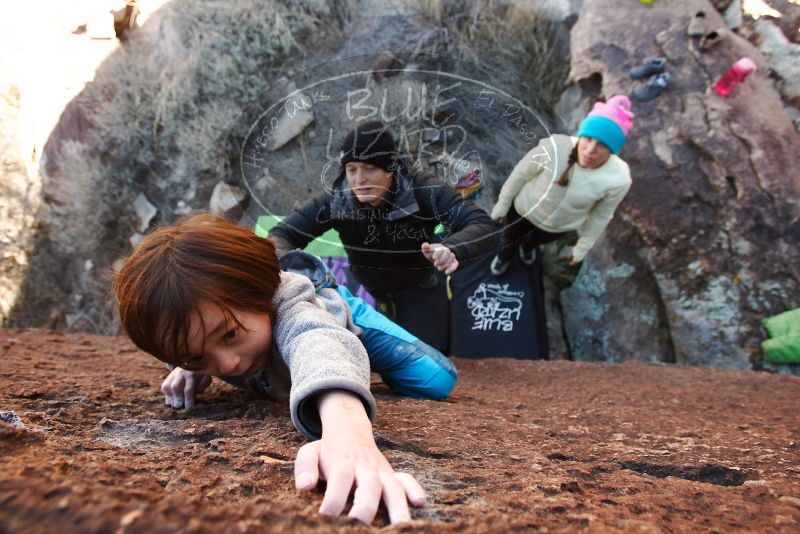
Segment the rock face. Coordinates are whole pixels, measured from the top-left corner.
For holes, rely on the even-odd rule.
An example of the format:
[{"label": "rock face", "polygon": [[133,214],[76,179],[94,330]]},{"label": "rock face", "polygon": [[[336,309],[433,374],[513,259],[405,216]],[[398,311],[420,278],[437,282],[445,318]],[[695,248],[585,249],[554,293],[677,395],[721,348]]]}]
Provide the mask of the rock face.
[{"label": "rock face", "polygon": [[574,287],[560,294],[572,355],[576,359],[675,361],[746,369],[758,359],[762,317],[800,306],[800,214],[800,139],[783,107],[778,93],[762,68],[724,100],[709,88],[738,57],[750,56],[764,67],[760,52],[734,33],[716,47],[702,53],[685,31],[691,14],[703,9],[716,27],[725,24],[707,1],[682,0],[624,7],[610,0],[587,0],[572,33],[571,87],[565,94],[564,108],[580,118],[595,98],[631,93],[638,83],[628,77],[628,70],[649,56],[666,56],[672,80],[670,89],[652,102],[634,104],[635,125],[620,156],[630,164],[634,184],[604,236],[586,260]]},{"label": "rock face", "polygon": [[[115,334],[119,326],[108,303],[108,271],[149,231],[197,208],[221,211],[248,224],[265,211],[283,214],[325,186],[323,172],[351,114],[371,110],[393,116],[393,131],[422,133],[402,139],[404,150],[417,154],[427,170],[448,176],[478,167],[486,183],[480,205],[490,209],[501,182],[538,137],[557,129],[573,131],[595,98],[633,91],[638,85],[626,73],[648,56],[666,55],[673,86],[656,100],[635,106],[635,127],[621,155],[630,164],[635,184],[603,238],[592,251],[572,288],[562,292],[548,291],[553,358],[618,361],[681,362],[744,368],[759,363],[760,318],[800,305],[798,177],[800,142],[758,50],[734,33],[705,53],[685,33],[690,15],[703,9],[715,28],[726,25],[717,10],[734,9],[737,2],[694,0],[619,3],[606,0],[489,3],[393,2],[391,10],[378,1],[280,3],[269,0],[227,2],[175,0],[153,15],[97,70],[95,79],[67,108],[44,149],[42,207],[24,223],[39,230],[32,251],[4,257],[0,267],[12,282],[3,299],[18,295],[13,310],[2,310],[6,324],[48,326]],[[435,101],[441,87],[418,74],[442,68],[427,58],[452,56],[476,60],[453,74],[482,83],[489,93],[470,99],[464,87],[445,95],[457,98],[433,112],[422,103]],[[277,119],[262,152],[244,153],[243,141],[263,111],[298,89],[290,121]],[[759,71],[725,100],[708,89],[735,60],[746,55],[759,62]],[[541,87],[562,88],[570,47],[571,73],[556,115],[550,112]],[[353,74],[370,101],[350,107],[335,99],[352,90],[342,73]],[[444,152],[459,141],[455,121],[475,148],[453,156]],[[237,169],[247,156],[259,165],[244,184]],[[518,105],[495,107],[498,88],[519,99]],[[522,134],[527,118],[521,108],[537,108],[536,127]],[[338,90],[338,96],[312,84],[324,78]],[[555,24],[539,24],[534,8],[542,10]],[[266,31],[262,20],[275,21]]]},{"label": "rock face", "polygon": [[765,19],[759,19],[755,24],[755,29],[760,38],[759,50],[765,55],[767,65],[780,81],[780,91],[784,98],[796,107],[800,107],[800,44],[793,43],[785,36],[777,25]]},{"label": "rock face", "polygon": [[[643,532],[797,532],[800,527],[800,451],[796,412],[800,378],[757,373],[635,363],[529,362],[499,360],[456,360],[460,375],[453,397],[442,403],[399,397],[377,382],[373,387],[379,409],[375,430],[378,445],[395,468],[414,474],[427,492],[428,504],[412,513],[413,525],[391,531],[437,532],[586,531]],[[4,461],[0,489],[0,522],[8,532],[287,532],[372,531],[367,527],[343,518],[327,519],[317,515],[323,490],[301,495],[294,490],[292,461],[303,440],[290,424],[287,404],[266,401],[216,382],[189,412],[165,407],[157,389],[166,371],[160,363],[137,351],[125,339],[37,330],[0,330],[3,371],[0,375],[0,453]],[[375,525],[386,525],[385,511],[380,513]]]},{"label": "rock face", "polygon": [[34,214],[39,203],[40,188],[38,183],[30,179],[24,156],[20,152],[17,127],[19,116],[19,89],[12,85],[0,84],[0,153],[4,155],[0,167],[0,274],[0,325],[8,320],[28,265],[28,258],[32,244],[31,228],[34,224]]},{"label": "rock face", "polygon": [[[30,258],[30,267],[7,322],[20,325],[49,325],[76,330],[116,332],[119,327],[108,304],[108,268],[148,231],[196,208],[208,209],[213,190],[229,168],[226,137],[244,108],[256,101],[266,85],[266,73],[300,53],[307,39],[325,25],[332,14],[326,2],[309,0],[288,6],[267,0],[218,3],[211,1],[187,2],[168,2],[140,27],[129,31],[125,44],[110,55],[95,72],[94,80],[69,103],[44,147],[39,169],[43,181],[42,206],[36,215],[38,233]],[[91,259],[92,269],[84,268]]]},{"label": "rock face", "polygon": [[[519,108],[504,118],[475,114],[472,102],[458,94],[460,129],[443,130],[422,141],[410,134],[453,121],[453,110],[442,104],[441,113],[427,113],[443,84],[420,78],[419,71],[434,78],[438,67],[428,57],[465,57],[485,70],[454,72],[507,91],[526,103],[533,88],[561,87],[566,76],[566,29],[535,23],[540,20],[530,2],[516,1],[483,8],[478,0],[467,6],[410,0],[387,3],[373,0],[347,2],[250,0],[226,2],[174,0],[147,18],[97,70],[93,81],[68,105],[46,144],[40,166],[43,205],[36,218],[38,233],[27,274],[6,325],[45,326],[108,333],[118,332],[118,324],[108,304],[108,269],[149,231],[195,209],[212,209],[249,225],[264,212],[283,214],[321,190],[320,175],[344,135],[367,108],[391,115],[394,135],[406,133],[404,149],[424,154],[425,170],[464,173],[463,166],[484,166],[487,191],[498,186],[528,145],[514,129],[524,124]],[[242,142],[262,111],[278,106],[289,93],[295,96],[283,106],[288,113],[265,125],[252,138],[264,151],[244,154]],[[355,111],[338,99],[357,86],[374,97]],[[480,153],[463,151],[456,157],[441,152],[458,142],[458,132],[466,132]],[[249,155],[259,171],[244,181],[237,169]],[[375,63],[367,58],[386,52],[399,52],[393,61]],[[559,51],[549,51],[548,37],[556,33]],[[545,108],[540,123],[554,120]],[[470,41],[481,46],[476,53],[467,48]],[[489,208],[493,199],[489,193],[481,201]],[[558,18],[564,6],[548,9]]]}]

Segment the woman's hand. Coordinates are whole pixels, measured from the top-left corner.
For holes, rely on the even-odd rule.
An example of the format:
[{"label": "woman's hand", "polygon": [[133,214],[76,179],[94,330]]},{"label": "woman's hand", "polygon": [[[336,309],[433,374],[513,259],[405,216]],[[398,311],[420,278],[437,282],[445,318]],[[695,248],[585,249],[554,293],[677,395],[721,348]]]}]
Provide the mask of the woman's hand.
[{"label": "woman's hand", "polygon": [[194,406],[196,395],[202,392],[210,385],[212,380],[210,376],[203,373],[199,373],[185,370],[181,368],[174,368],[169,374],[162,383],[160,390],[165,398],[165,404],[174,408],[190,408]]},{"label": "woman's hand", "polygon": [[572,251],[570,250],[567,254],[563,256],[564,260],[565,261],[566,261],[569,266],[574,266],[581,262],[575,261],[574,258]]},{"label": "woman's hand", "polygon": [[355,487],[353,503],[348,516],[368,524],[373,521],[381,500],[385,503],[392,524],[410,521],[408,502],[415,506],[422,506],[426,499],[424,491],[417,481],[409,474],[396,472],[376,446],[372,432],[372,428],[361,401],[356,395],[346,391],[334,390],[319,395],[318,404],[323,427],[322,439],[307,444],[299,449],[295,463],[295,483],[298,491],[309,491],[315,488],[320,478],[327,481],[327,487],[319,512],[324,515],[339,516],[343,511],[352,488]]},{"label": "woman's hand", "polygon": [[498,223],[504,226],[507,224],[508,220],[507,216],[498,216],[500,217],[495,217],[493,220]]},{"label": "woman's hand", "polygon": [[430,244],[426,242],[421,245],[421,250],[427,260],[431,262],[439,271],[443,271],[447,275],[452,274],[458,268],[459,264],[454,253],[449,248],[442,244],[438,243]]}]

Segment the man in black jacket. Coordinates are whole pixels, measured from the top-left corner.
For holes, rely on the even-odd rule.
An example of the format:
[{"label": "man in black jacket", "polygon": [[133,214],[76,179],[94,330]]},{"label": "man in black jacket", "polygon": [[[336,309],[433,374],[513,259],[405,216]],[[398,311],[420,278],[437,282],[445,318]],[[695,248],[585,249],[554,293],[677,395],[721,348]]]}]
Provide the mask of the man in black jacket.
[{"label": "man in black jacket", "polygon": [[[393,137],[381,122],[367,122],[348,133],[343,142],[339,159],[342,168],[330,191],[317,196],[284,220],[268,233],[280,253],[302,247],[331,228],[337,229],[348,256],[352,275],[382,303],[401,301],[401,293],[426,287],[443,298],[443,276],[454,272],[460,263],[491,252],[494,246],[494,224],[485,212],[470,201],[464,201],[453,188],[437,182],[434,178],[414,173],[400,158]],[[435,236],[434,229],[441,223],[445,232]]]}]

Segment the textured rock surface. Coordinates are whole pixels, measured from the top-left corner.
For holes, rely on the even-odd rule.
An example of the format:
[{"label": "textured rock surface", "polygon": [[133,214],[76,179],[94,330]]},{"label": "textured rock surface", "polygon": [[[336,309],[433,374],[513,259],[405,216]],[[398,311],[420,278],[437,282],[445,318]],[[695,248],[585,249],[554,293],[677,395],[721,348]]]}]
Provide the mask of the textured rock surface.
[{"label": "textured rock surface", "polygon": [[[426,489],[430,503],[413,513],[414,525],[396,530],[434,532],[585,531],[596,532],[797,532],[800,527],[800,443],[796,413],[800,378],[758,373],[636,363],[526,362],[505,360],[459,361],[460,383],[448,402],[418,401],[393,395],[381,384],[374,385],[379,413],[375,428],[378,444],[395,467],[413,473]],[[4,461],[0,481],[0,523],[8,532],[223,532],[370,531],[367,527],[342,519],[325,519],[315,514],[322,497],[321,491],[300,495],[293,490],[292,459],[302,440],[288,420],[288,405],[264,401],[225,385],[214,384],[190,412],[166,408],[156,390],[165,372],[160,363],[138,352],[125,339],[37,330],[0,330],[0,453]],[[386,524],[385,513],[375,524]]]},{"label": "textured rock surface", "polygon": [[17,86],[0,84],[0,151],[2,158],[0,166],[0,246],[0,324],[4,323],[10,315],[28,264],[28,256],[32,247],[31,227],[33,226],[35,210],[38,205],[39,184],[31,180],[18,144],[19,92]]},{"label": "textured rock surface", "polygon": [[767,19],[759,19],[755,24],[755,29],[760,38],[759,49],[765,56],[767,65],[780,81],[780,91],[784,98],[796,107],[800,106],[800,44],[793,43],[785,36],[777,25]]},{"label": "textured rock surface", "polygon": [[758,343],[763,337],[759,319],[800,305],[800,252],[796,247],[800,234],[800,174],[800,139],[763,68],[725,100],[708,90],[733,61],[745,54],[764,64],[758,50],[735,34],[704,54],[685,33],[690,14],[704,9],[715,24],[725,24],[706,0],[682,0],[645,5],[634,3],[626,10],[609,0],[587,0],[572,34],[571,102],[566,106],[575,110],[578,90],[585,100],[578,107],[585,112],[592,98],[633,91],[637,83],[628,77],[628,70],[647,56],[667,56],[672,87],[653,102],[634,105],[635,127],[621,155],[630,165],[635,183],[605,234],[604,248],[593,248],[574,287],[561,295],[574,358],[624,360],[637,358],[747,368],[758,355]]}]

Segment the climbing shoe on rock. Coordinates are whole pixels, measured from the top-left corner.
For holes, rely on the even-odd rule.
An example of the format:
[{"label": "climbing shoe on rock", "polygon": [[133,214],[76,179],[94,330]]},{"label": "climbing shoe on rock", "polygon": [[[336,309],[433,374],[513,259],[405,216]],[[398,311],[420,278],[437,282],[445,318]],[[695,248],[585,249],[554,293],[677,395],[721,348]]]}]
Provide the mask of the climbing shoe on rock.
[{"label": "climbing shoe on rock", "polygon": [[662,57],[655,57],[653,58],[647,58],[643,64],[630,70],[630,76],[634,79],[640,79],[664,72],[666,65],[666,58]]},{"label": "climbing shoe on rock", "polygon": [[633,94],[634,99],[639,102],[645,102],[654,99],[667,89],[669,85],[670,79],[669,73],[665,72],[653,76],[649,78],[644,86],[635,90]]}]

